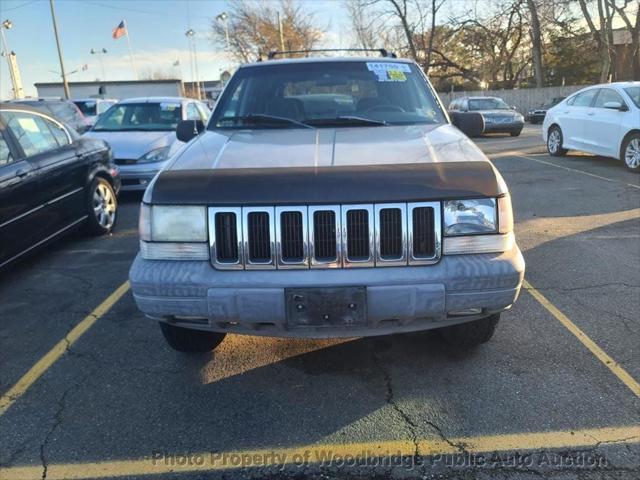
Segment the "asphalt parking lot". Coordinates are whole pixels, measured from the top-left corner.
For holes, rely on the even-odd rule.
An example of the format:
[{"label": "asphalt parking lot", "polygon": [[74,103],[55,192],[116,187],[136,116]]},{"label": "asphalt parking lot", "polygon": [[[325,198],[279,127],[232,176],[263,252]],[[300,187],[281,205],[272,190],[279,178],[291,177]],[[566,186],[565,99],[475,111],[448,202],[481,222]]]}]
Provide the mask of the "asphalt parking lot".
[{"label": "asphalt parking lot", "polygon": [[492,136],[477,141],[503,175],[511,190],[516,217],[516,234],[527,263],[526,284],[515,307],[503,315],[494,339],[470,354],[451,352],[431,333],[348,340],[298,340],[229,336],[214,354],[188,357],[168,349],[157,326],[138,312],[124,282],[137,249],[137,213],[140,196],[121,197],[119,224],[109,238],[87,238],[79,234],[57,243],[16,266],[0,277],[0,479],[140,478],[487,478],[638,479],[640,464],[640,177],[625,170],[619,161],[578,154],[556,159],[546,155],[537,127],[527,126],[521,137]]}]

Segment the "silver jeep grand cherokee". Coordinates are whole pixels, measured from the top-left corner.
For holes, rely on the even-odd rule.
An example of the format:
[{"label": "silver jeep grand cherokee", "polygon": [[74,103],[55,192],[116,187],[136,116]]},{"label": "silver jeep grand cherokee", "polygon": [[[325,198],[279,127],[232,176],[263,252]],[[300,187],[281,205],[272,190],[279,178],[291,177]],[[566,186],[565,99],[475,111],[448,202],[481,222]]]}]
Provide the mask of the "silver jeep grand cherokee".
[{"label": "silver jeep grand cherokee", "polygon": [[438,329],[446,341],[467,349],[490,339],[501,312],[510,308],[518,296],[524,273],[524,260],[514,240],[512,209],[508,189],[497,170],[477,147],[451,124],[441,103],[421,69],[411,61],[386,57],[378,58],[316,58],[273,60],[241,66],[225,89],[206,128],[200,122],[188,121],[178,124],[178,138],[189,143],[173,157],[145,191],[140,216],[140,251],[131,268],[130,281],[137,306],[150,318],[158,320],[170,346],[185,353],[215,349],[227,333],[297,337],[354,337]]}]

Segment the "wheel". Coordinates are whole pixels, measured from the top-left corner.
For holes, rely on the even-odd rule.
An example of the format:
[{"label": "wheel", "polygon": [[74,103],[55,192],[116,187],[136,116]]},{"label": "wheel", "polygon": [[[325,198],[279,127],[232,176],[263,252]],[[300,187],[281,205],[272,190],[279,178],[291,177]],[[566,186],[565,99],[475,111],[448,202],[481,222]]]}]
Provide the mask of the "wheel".
[{"label": "wheel", "polygon": [[86,208],[88,216],[87,225],[88,232],[93,235],[103,235],[111,232],[115,224],[117,207],[117,199],[112,186],[106,179],[99,177],[95,177],[91,183],[87,193],[86,204]]},{"label": "wheel", "polygon": [[519,131],[511,132],[510,133],[511,137],[517,137],[521,134],[521,130],[517,130]]},{"label": "wheel", "polygon": [[159,322],[161,330],[166,341],[170,347],[179,352],[192,353],[202,353],[211,351],[223,341],[226,335],[225,333],[203,331],[179,327],[163,322]]},{"label": "wheel", "polygon": [[478,320],[442,328],[438,330],[441,336],[452,346],[461,349],[471,349],[490,340],[494,333],[495,329],[501,314],[495,314],[488,317]]},{"label": "wheel", "polygon": [[636,173],[640,173],[640,133],[634,133],[626,139],[621,150],[621,158],[625,164],[626,168],[631,171]]},{"label": "wheel", "polygon": [[549,129],[547,141],[547,149],[550,155],[555,156],[562,156],[566,155],[567,149],[562,148],[563,138],[561,130],[558,126],[554,125]]}]

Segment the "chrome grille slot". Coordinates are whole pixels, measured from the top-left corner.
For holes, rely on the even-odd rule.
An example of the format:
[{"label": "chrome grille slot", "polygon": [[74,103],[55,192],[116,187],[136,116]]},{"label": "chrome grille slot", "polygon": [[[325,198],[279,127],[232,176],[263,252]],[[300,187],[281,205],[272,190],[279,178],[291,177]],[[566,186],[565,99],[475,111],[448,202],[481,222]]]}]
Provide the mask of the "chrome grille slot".
[{"label": "chrome grille slot", "polygon": [[314,234],[315,258],[321,261],[334,261],[337,257],[337,241],[336,243],[335,213],[330,211],[319,211],[314,213]]},{"label": "chrome grille slot", "polygon": [[247,217],[248,229],[248,239],[249,251],[248,260],[255,263],[264,263],[269,261],[271,257],[270,232],[269,223],[269,215],[265,212],[250,212]]},{"label": "chrome grille slot", "polygon": [[237,219],[235,214],[231,212],[220,212],[215,214],[215,233],[217,249],[216,253],[216,257],[219,262],[237,262],[239,257],[239,251],[237,229]]},{"label": "chrome grille slot", "polygon": [[414,237],[413,250],[414,257],[419,258],[429,258],[433,256],[435,248],[433,234],[433,209],[426,207],[418,207],[413,210],[412,216]]},{"label": "chrome grille slot", "polygon": [[398,266],[407,264],[407,237],[406,204],[378,204],[375,208],[376,230],[376,244],[377,250],[376,261],[376,265],[385,266]]},{"label": "chrome grille slot", "polygon": [[340,206],[323,206],[321,207],[309,207],[309,231],[311,266],[315,267],[336,268],[342,266],[342,250],[340,216]]},{"label": "chrome grille slot", "polygon": [[300,206],[298,207],[276,207],[276,234],[277,266],[282,269],[293,268],[308,268],[309,264],[309,259],[307,217],[307,206]]},{"label": "chrome grille slot", "polygon": [[213,265],[220,269],[243,269],[242,233],[241,208],[210,208],[208,212],[208,223],[210,243],[210,254]]},{"label": "chrome grille slot", "polygon": [[281,255],[283,261],[298,263],[304,261],[304,244],[302,222],[302,214],[299,212],[282,212],[280,215],[282,250]]},{"label": "chrome grille slot", "polygon": [[441,225],[439,204],[431,203],[417,203],[408,205],[410,219],[409,223],[410,245],[410,264],[423,264],[434,263],[440,256],[441,249],[440,236],[440,231]]},{"label": "chrome grille slot", "polygon": [[342,242],[344,250],[344,257],[343,262],[345,267],[370,267],[374,266],[374,230],[373,209],[373,205],[344,205],[341,210],[342,212]]},{"label": "chrome grille slot", "polygon": [[380,258],[385,259],[395,259],[401,257],[403,252],[403,227],[401,210],[396,208],[385,208],[380,210],[380,218],[379,222],[380,228]]},{"label": "chrome grille slot", "polygon": [[273,222],[274,212],[272,207],[250,207],[241,209],[243,213],[244,249],[246,264],[245,268],[275,268],[275,243]]}]

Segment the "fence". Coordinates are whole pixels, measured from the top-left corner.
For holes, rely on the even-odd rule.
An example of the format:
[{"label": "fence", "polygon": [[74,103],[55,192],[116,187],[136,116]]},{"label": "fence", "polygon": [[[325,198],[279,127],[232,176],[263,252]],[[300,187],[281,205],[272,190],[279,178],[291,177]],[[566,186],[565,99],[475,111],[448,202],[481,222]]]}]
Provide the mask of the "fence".
[{"label": "fence", "polygon": [[508,104],[516,107],[517,111],[526,114],[529,109],[541,106],[544,103],[554,97],[565,97],[584,87],[585,86],[566,86],[534,88],[507,90],[491,90],[471,91],[449,92],[439,92],[439,95],[447,108],[453,99],[465,96],[493,96],[502,98]]}]

